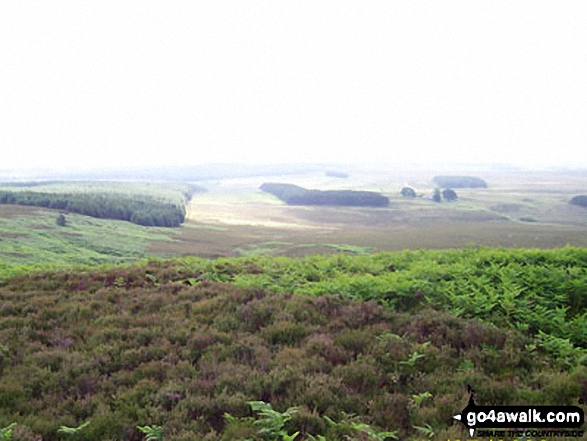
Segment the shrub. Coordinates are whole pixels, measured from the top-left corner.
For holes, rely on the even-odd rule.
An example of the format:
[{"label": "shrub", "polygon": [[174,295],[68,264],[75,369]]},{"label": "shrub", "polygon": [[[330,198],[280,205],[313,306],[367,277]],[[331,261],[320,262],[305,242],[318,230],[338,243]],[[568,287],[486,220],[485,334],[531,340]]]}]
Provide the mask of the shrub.
[{"label": "shrub", "polygon": [[442,191],[442,193],[443,199],[449,201],[453,201],[457,200],[457,196],[456,192],[452,189],[451,188],[447,188]]},{"label": "shrub", "polygon": [[342,383],[350,389],[357,393],[371,395],[382,387],[385,382],[382,371],[377,366],[377,364],[371,356],[366,356],[358,359],[344,366],[339,366],[334,369],[332,375],[341,379]]},{"label": "shrub", "polygon": [[400,193],[403,197],[414,198],[417,196],[416,192],[413,188],[409,187],[403,187],[400,192]]},{"label": "shrub", "polygon": [[273,345],[294,345],[298,343],[306,337],[310,333],[310,329],[306,325],[302,324],[281,321],[266,327],[263,331],[263,335],[268,342]]},{"label": "shrub", "polygon": [[65,226],[66,224],[66,219],[63,213],[60,213],[57,218],[56,220],[56,224],[59,226]]}]

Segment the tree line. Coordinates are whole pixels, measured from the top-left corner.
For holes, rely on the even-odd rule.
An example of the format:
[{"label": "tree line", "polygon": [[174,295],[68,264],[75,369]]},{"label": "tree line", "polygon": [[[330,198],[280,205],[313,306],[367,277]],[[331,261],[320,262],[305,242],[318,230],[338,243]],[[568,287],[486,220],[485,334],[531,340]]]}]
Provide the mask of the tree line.
[{"label": "tree line", "polygon": [[570,202],[571,204],[583,207],[587,207],[587,195],[579,195],[574,197],[570,200]]},{"label": "tree line", "polygon": [[180,205],[159,200],[147,195],[135,196],[107,193],[48,193],[28,191],[5,191],[0,191],[0,204],[8,204],[40,207],[61,210],[103,219],[111,219],[128,221],[143,226],[177,227],[185,221],[186,205],[192,194],[184,194],[184,203]]},{"label": "tree line", "polygon": [[[449,201],[455,201],[459,198],[456,193],[453,189],[449,188],[443,189],[442,192],[439,188],[435,188],[432,196],[432,200],[436,202],[441,202],[442,199]],[[406,186],[401,189],[400,193],[403,197],[410,198],[416,198],[417,194],[415,190],[411,187]]]},{"label": "tree line", "polygon": [[360,206],[385,207],[389,205],[389,199],[379,193],[367,191],[339,190],[329,190],[325,191],[319,190],[309,190],[292,184],[272,183],[265,183],[261,185],[260,189],[274,195],[289,205],[319,205],[342,206]]}]

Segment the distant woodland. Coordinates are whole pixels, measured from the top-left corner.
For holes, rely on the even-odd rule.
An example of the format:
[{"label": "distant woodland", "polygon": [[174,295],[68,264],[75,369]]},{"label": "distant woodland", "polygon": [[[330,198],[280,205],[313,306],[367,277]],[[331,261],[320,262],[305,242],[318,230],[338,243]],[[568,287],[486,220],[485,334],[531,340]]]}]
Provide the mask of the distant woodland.
[{"label": "distant woodland", "polygon": [[185,204],[170,203],[156,199],[151,196],[125,195],[110,193],[51,193],[28,191],[10,191],[2,190],[0,194],[0,204],[7,204],[42,207],[61,210],[104,219],[122,220],[145,226],[177,227],[185,221],[186,210],[185,205],[191,197],[191,193],[185,193]]},{"label": "distant woodland", "polygon": [[574,197],[570,200],[570,202],[571,204],[584,207],[587,207],[587,195],[579,195]]},{"label": "distant woodland", "polygon": [[469,176],[436,176],[433,178],[433,182],[442,188],[487,188],[487,183],[482,179],[477,177]]},{"label": "distant woodland", "polygon": [[367,191],[335,190],[321,191],[323,190],[309,190],[292,184],[274,183],[265,183],[261,185],[260,189],[274,195],[289,205],[318,205],[341,206],[360,206],[385,207],[389,205],[389,199],[379,193]]}]

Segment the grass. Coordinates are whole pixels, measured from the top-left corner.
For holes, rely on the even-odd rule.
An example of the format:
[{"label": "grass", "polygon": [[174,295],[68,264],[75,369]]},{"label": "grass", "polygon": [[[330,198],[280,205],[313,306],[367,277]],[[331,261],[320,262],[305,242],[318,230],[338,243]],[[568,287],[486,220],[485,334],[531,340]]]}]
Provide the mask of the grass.
[{"label": "grass", "polygon": [[[536,222],[511,221],[504,219],[490,220],[477,213],[465,217],[453,212],[442,214],[418,214],[418,219],[411,219],[406,212],[399,213],[396,220],[386,224],[385,216],[393,217],[393,213],[347,213],[333,209],[327,212],[319,211],[309,214],[305,212],[297,213],[297,218],[290,210],[286,210],[291,224],[298,223],[293,227],[281,224],[277,226],[258,225],[254,219],[247,225],[244,213],[236,207],[232,207],[236,212],[235,216],[243,216],[242,224],[232,224],[215,221],[211,223],[196,223],[191,221],[179,229],[174,242],[152,243],[149,249],[153,253],[180,254],[191,254],[207,257],[245,255],[249,252],[264,252],[274,255],[300,256],[306,254],[335,252],[337,247],[356,247],[362,252],[425,248],[432,249],[458,248],[473,244],[489,246],[554,248],[569,245],[587,247],[587,228],[579,225],[565,225]],[[345,221],[338,224],[319,223],[318,218],[328,218]],[[310,223],[306,220],[310,215],[316,220]],[[221,230],[204,230],[207,226]]]},{"label": "grass", "polygon": [[263,247],[262,245],[252,244],[244,248],[238,248],[238,247],[234,249],[234,253],[238,256],[251,256],[266,255],[270,255],[274,253],[276,249],[269,247]]},{"label": "grass", "polygon": [[372,253],[373,249],[370,247],[366,247],[356,246],[344,244],[325,244],[326,247],[334,249],[334,250],[350,254],[359,255],[367,255]]},{"label": "grass", "polygon": [[[568,245],[587,247],[587,210],[567,204],[570,197],[587,186],[587,178],[581,175],[549,172],[535,172],[507,174],[488,171],[481,176],[491,185],[486,189],[458,189],[458,201],[435,203],[424,198],[405,199],[398,192],[406,182],[413,185],[419,194],[431,194],[434,187],[428,180],[437,173],[423,170],[396,170],[388,173],[351,173],[351,178],[343,180],[324,177],[319,173],[288,177],[287,182],[309,188],[336,189],[346,188],[381,191],[390,198],[391,206],[385,209],[375,209],[340,207],[291,207],[258,190],[259,185],[270,178],[226,180],[211,186],[208,193],[196,195],[191,202],[190,225],[225,228],[225,234],[205,237],[183,227],[171,249],[180,254],[198,254],[203,256],[268,254],[297,256],[305,254],[337,252],[330,244],[340,244],[344,247],[358,247],[362,252],[424,248],[439,249],[463,247],[471,244],[489,246],[553,248]],[[277,241],[288,243],[280,245],[267,245]],[[157,243],[150,249],[157,251]],[[168,244],[161,244],[166,251]]]},{"label": "grass", "polygon": [[0,209],[0,275],[24,270],[31,266],[101,265],[99,264],[127,262],[143,258],[151,254],[147,250],[149,244],[153,241],[173,242],[173,235],[177,231],[164,228],[143,227],[123,221],[105,220],[70,213],[66,215],[67,223],[63,228],[56,224],[58,212],[50,210],[36,209],[28,207],[9,207],[5,211],[3,205]]},{"label": "grass", "polygon": [[292,242],[274,241],[264,242],[265,243],[247,245],[246,248],[235,248],[234,252],[236,256],[252,256],[281,255],[296,255],[296,253],[301,251],[304,254],[308,254],[308,250],[312,250],[314,254],[319,248],[324,252],[317,254],[329,254],[327,250],[332,250],[332,252],[339,252],[354,255],[367,255],[372,253],[373,249],[369,247],[364,247],[345,244],[333,244],[329,243],[323,244],[296,244]]}]

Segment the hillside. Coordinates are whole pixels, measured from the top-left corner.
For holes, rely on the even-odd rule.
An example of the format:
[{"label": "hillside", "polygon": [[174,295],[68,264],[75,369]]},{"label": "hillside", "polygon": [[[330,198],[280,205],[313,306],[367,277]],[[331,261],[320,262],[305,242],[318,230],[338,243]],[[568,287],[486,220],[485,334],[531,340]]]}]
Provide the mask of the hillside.
[{"label": "hillside", "polygon": [[399,439],[450,439],[464,437],[463,427],[451,419],[467,403],[467,384],[475,388],[479,404],[576,404],[587,399],[587,250],[569,247],[551,251],[479,249],[385,253],[361,257],[339,255],[306,257],[302,259],[262,258],[204,260],[188,258],[90,270],[63,270],[31,273],[2,281],[0,295],[0,428],[17,422],[13,431],[21,439],[63,440],[58,426],[77,426],[89,421],[79,439],[144,440],[136,425],[161,426],[167,440],[286,439],[258,435],[266,421],[250,408],[262,401],[281,413],[296,405],[282,431],[304,439],[368,439],[368,433],[384,433]]},{"label": "hillside", "polygon": [[[194,192],[205,191],[202,187],[187,184],[181,185],[120,182],[12,182],[0,184],[0,205],[15,205],[40,207],[76,213],[96,218],[121,220],[144,226],[178,227],[185,221],[186,207]],[[63,225],[67,222],[63,219]]]}]

